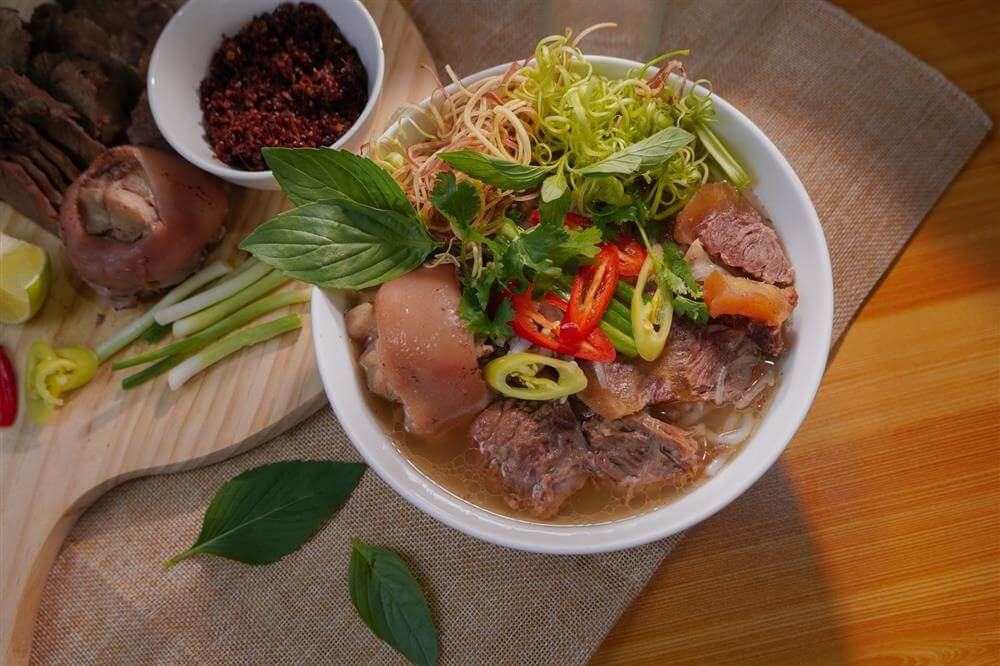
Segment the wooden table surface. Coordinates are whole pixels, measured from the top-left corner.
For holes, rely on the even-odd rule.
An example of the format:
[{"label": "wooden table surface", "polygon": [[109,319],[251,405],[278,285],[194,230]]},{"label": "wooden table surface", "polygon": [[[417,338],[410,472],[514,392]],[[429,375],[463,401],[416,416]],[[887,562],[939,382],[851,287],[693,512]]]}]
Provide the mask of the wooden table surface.
[{"label": "wooden table surface", "polygon": [[[996,127],[937,205],[860,313],[833,359],[810,415],[778,464],[744,496],[715,517],[692,529],[612,630],[594,658],[594,664],[842,663],[847,662],[1000,664],[1000,278],[1000,148]],[[838,0],[851,14],[934,66],[976,99],[997,123],[1000,118],[1000,4],[994,0]]]}]

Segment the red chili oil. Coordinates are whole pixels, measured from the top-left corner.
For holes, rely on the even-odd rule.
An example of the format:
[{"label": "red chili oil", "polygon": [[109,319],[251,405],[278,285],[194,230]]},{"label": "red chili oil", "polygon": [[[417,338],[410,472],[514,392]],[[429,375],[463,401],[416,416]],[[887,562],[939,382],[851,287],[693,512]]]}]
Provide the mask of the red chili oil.
[{"label": "red chili oil", "polygon": [[270,13],[257,15],[232,36],[223,36],[222,43],[212,58],[208,74],[200,84],[200,100],[206,137],[220,160],[231,166],[248,170],[267,170],[261,151],[262,147],[321,147],[333,144],[355,123],[368,100],[367,73],[355,49],[344,37],[336,24],[321,8],[311,3],[285,3]]}]

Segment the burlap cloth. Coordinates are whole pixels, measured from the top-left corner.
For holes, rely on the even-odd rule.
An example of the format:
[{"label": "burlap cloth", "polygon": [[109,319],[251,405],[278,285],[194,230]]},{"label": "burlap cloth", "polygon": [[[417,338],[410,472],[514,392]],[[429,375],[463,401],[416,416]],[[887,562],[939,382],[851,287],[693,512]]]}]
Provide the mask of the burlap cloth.
[{"label": "burlap cloth", "polygon": [[[165,572],[160,563],[192,542],[211,496],[225,480],[250,467],[286,458],[359,459],[327,407],[301,426],[246,455],[194,472],[135,481],[109,493],[84,515],[69,538],[47,582],[38,619],[32,661],[36,663],[397,663],[399,658],[371,635],[351,609],[345,583],[351,536],[393,548],[405,556],[426,588],[439,627],[443,664],[572,664],[586,661],[618,617],[677,542],[675,538],[625,552],[601,556],[559,557],[524,554],[478,542],[423,516],[369,471],[347,506],[302,550],[271,566],[251,567],[201,556]],[[825,228],[833,260],[836,291],[836,339],[919,223],[989,130],[990,120],[969,98],[937,72],[832,6],[812,1],[777,3],[691,0],[682,2],[450,1],[416,0],[410,8],[438,63],[452,63],[458,73],[469,73],[528,53],[539,36],[612,18],[622,27],[588,38],[587,51],[645,59],[665,50],[689,46],[688,73],[711,79],[716,90],[740,108],[775,141],[805,183]]]}]

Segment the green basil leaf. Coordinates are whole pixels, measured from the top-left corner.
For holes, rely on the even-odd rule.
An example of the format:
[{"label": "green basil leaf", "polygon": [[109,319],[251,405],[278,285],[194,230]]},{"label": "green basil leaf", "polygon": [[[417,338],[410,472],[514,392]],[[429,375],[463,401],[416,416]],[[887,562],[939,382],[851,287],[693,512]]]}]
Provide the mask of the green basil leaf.
[{"label": "green basil leaf", "polygon": [[678,127],[668,127],[650,136],[623,149],[600,161],[582,168],[577,172],[585,177],[618,176],[641,173],[662,165],[675,155],[680,149],[690,143],[695,138],[692,134]]},{"label": "green basil leaf", "polygon": [[432,666],[438,662],[438,643],[434,623],[423,591],[405,563],[393,551],[353,540],[349,572],[349,589],[352,603],[361,618],[377,637],[384,641],[417,666]]},{"label": "green basil leaf", "polygon": [[380,210],[347,200],[328,200],[304,205],[278,215],[254,230],[239,246],[293,278],[325,288],[360,289],[374,286],[407,273],[420,265],[435,247],[435,243],[418,219],[389,210]]},{"label": "green basil leaf", "polygon": [[568,186],[565,176],[561,172],[549,176],[543,181],[540,193],[542,202],[551,202],[561,197]]},{"label": "green basil leaf", "polygon": [[263,148],[262,152],[266,162],[285,193],[294,204],[301,205],[332,199],[346,198],[373,208],[395,211],[403,215],[415,216],[413,208],[403,191],[388,173],[370,160],[347,151],[322,148]]},{"label": "green basil leaf", "polygon": [[507,190],[520,191],[535,188],[549,172],[550,167],[524,165],[513,161],[491,157],[475,151],[465,150],[440,153],[436,155],[454,168],[482,182]]},{"label": "green basil leaf", "polygon": [[201,532],[193,545],[166,562],[167,568],[197,553],[211,554],[253,565],[272,563],[301,547],[348,498],[364,473],[365,465],[360,463],[297,460],[274,463],[251,469],[226,482],[214,496],[204,516]]},{"label": "green basil leaf", "polygon": [[444,172],[437,175],[435,186],[430,196],[431,201],[439,212],[455,225],[462,235],[462,240],[472,240],[472,230],[470,224],[480,208],[480,200],[475,188],[468,182],[457,183],[453,172]]}]

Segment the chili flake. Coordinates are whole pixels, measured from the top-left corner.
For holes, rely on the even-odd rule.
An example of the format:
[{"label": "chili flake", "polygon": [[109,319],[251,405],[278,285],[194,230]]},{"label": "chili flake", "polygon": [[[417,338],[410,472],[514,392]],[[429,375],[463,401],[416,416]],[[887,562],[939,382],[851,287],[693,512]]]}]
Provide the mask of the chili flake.
[{"label": "chili flake", "polygon": [[261,147],[321,147],[333,144],[355,123],[368,100],[367,73],[355,49],[345,38],[334,21],[318,5],[285,3],[270,13],[257,15],[233,36],[224,36],[210,63],[209,73],[200,84],[200,100],[206,137],[219,159],[230,166],[251,170],[267,169],[261,153]]}]

